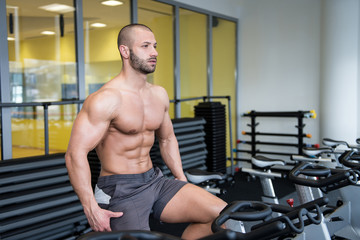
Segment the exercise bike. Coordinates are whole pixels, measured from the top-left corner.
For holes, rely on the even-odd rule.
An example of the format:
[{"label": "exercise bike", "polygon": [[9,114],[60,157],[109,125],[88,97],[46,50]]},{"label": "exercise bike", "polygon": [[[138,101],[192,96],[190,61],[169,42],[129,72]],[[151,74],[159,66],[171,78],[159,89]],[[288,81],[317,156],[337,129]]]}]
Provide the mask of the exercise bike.
[{"label": "exercise bike", "polygon": [[251,162],[254,168],[248,168],[242,167],[240,170],[241,172],[249,174],[252,178],[259,178],[262,187],[263,193],[262,198],[261,196],[263,202],[272,203],[278,204],[279,202],[274,190],[272,179],[277,178],[284,178],[285,174],[277,172],[274,172],[270,169],[274,166],[278,165],[283,166],[285,165],[285,161],[278,159],[274,159],[270,158],[260,155],[256,155],[251,158]]},{"label": "exercise bike", "polygon": [[[308,162],[302,162],[289,172],[289,179],[299,187],[298,193],[301,202],[309,201],[314,199],[312,192],[310,188],[320,189],[324,194],[338,189],[343,192],[346,189],[352,188],[358,184],[358,180],[360,176],[360,172],[358,170],[346,169],[334,169]],[[345,198],[344,198],[341,204],[340,204],[334,209],[329,209],[324,212],[325,221],[328,232],[332,239],[360,239],[359,220],[356,220],[354,213],[359,210],[353,208],[352,202]],[[354,196],[357,201],[360,197],[360,192],[357,188],[350,191],[353,198]]]},{"label": "exercise bike", "polygon": [[303,147],[302,151],[304,155],[291,155],[291,159],[295,161],[299,161],[312,162],[320,164],[331,168],[342,167],[341,163],[339,162],[339,158],[344,152],[349,150],[358,151],[360,150],[360,138],[356,139],[356,144],[350,144],[345,141],[334,140],[329,138],[324,138],[322,142],[324,147],[315,148],[313,147]]},{"label": "exercise bike", "polygon": [[[241,171],[249,174],[250,176],[259,178],[261,183],[263,192],[262,201],[272,204],[277,204],[279,201],[276,195],[273,185],[272,180],[275,178],[286,178],[288,173],[282,173],[271,171],[271,167],[278,165],[285,165],[285,161],[279,159],[275,159],[262,156],[253,156],[251,160],[252,163],[255,168],[254,169],[246,168],[242,168]],[[303,232],[292,239],[309,239],[326,240],[330,240],[330,236],[323,220],[317,225],[310,225],[305,228]],[[300,203],[302,204],[314,201],[321,198],[314,198],[309,201],[304,201]],[[287,202],[290,206],[293,206],[293,199],[288,199]],[[275,213],[279,216],[282,215],[279,213]]]},{"label": "exercise bike", "polygon": [[226,175],[219,172],[209,172],[204,170],[193,168],[195,169],[190,169],[186,171],[185,170],[185,175],[190,183],[192,183],[199,186],[203,188],[209,192],[215,195],[221,195],[226,194],[226,189],[224,188],[219,187],[220,183],[226,181]]}]

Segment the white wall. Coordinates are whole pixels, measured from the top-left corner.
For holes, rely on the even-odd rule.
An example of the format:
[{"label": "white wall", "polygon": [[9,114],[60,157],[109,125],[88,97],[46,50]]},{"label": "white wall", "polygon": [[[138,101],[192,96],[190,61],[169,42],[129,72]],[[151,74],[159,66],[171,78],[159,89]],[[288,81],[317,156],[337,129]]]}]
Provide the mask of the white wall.
[{"label": "white wall", "polygon": [[[320,66],[321,0],[255,0],[242,0],[241,33],[240,43],[241,49],[241,73],[239,95],[239,108],[240,114],[251,110],[262,111],[303,111],[312,110],[319,111]],[[258,131],[268,132],[297,133],[297,119],[258,118],[260,124],[257,128]],[[304,119],[305,127],[303,132],[312,134],[312,139],[304,139],[305,143],[319,143],[319,119]],[[296,148],[280,148],[272,146],[261,146],[261,150],[272,151],[285,151],[291,153],[297,153]],[[275,137],[268,141],[296,143],[296,138],[285,138]],[[250,131],[246,125],[250,120],[239,117],[241,130]],[[259,137],[266,142],[269,138]]]},{"label": "white wall", "polygon": [[333,0],[326,0],[323,5],[323,29],[321,45],[322,47],[322,81],[321,114],[320,131],[323,136],[331,136],[337,139],[342,139],[352,143],[358,137],[360,137],[359,130],[360,132],[359,103],[359,40],[360,20],[359,18],[360,0],[345,0],[341,1]]},{"label": "white wall", "polygon": [[[327,133],[320,133],[321,103],[321,80],[324,75],[322,69],[323,19],[323,12],[324,2],[329,0],[217,0],[179,0],[179,2],[238,18],[239,22],[240,72],[239,77],[238,102],[239,136],[241,131],[250,129],[245,125],[249,122],[247,118],[241,117],[241,114],[251,110],[262,111],[282,111],[315,110],[318,114],[317,119],[305,119],[305,132],[313,135],[312,139],[306,139],[305,143],[321,143],[322,137],[329,137],[336,138],[336,136],[322,136]],[[259,124],[259,131],[284,132],[296,132],[296,122],[287,123],[291,120],[281,119],[271,119],[267,118]],[[359,116],[352,127],[360,138]],[[352,87],[357,89],[357,98],[359,101],[359,84]],[[285,141],[292,142],[297,139],[285,139]],[[358,32],[353,33],[359,39]],[[359,54],[359,48],[354,50]],[[356,80],[359,82],[359,75]]]}]

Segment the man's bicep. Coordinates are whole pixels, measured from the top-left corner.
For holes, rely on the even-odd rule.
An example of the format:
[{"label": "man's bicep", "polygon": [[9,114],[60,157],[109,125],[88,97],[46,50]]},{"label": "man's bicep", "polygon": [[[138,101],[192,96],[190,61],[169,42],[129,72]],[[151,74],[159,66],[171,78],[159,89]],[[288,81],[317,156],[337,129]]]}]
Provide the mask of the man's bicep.
[{"label": "man's bicep", "polygon": [[164,105],[164,114],[162,122],[159,128],[156,132],[156,134],[160,141],[161,138],[162,139],[164,140],[169,139],[174,136],[174,132],[172,122],[169,113],[169,99],[167,93],[165,89],[161,87],[159,87],[159,93],[158,91],[159,96]]},{"label": "man's bicep", "polygon": [[169,116],[170,115],[165,114],[164,117],[164,119],[158,130],[157,129],[156,134],[159,140],[165,140],[171,138],[173,135],[174,137],[174,132],[172,122]]},{"label": "man's bicep", "polygon": [[74,123],[69,145],[70,148],[72,146],[79,150],[89,151],[96,147],[96,146],[101,140],[108,127],[109,123],[106,121],[96,120],[95,122],[88,113],[84,112],[80,112],[77,118]]}]

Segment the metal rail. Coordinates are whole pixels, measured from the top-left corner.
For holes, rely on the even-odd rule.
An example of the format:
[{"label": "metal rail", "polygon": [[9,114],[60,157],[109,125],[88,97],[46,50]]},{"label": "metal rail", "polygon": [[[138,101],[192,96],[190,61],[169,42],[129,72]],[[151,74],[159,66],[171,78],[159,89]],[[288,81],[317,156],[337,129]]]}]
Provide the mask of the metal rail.
[{"label": "metal rail", "polygon": [[[84,100],[67,100],[65,101],[34,102],[16,103],[0,103],[0,109],[4,108],[21,107],[27,107],[42,106],[44,110],[44,141],[45,155],[49,155],[49,134],[48,111],[48,106],[60,105],[83,104]],[[202,100],[205,101],[208,99],[228,99],[228,109],[229,127],[230,153],[231,167],[231,171],[232,177],[234,174],[234,164],[233,151],[231,151],[233,144],[232,134],[232,130],[231,97],[229,96],[205,96],[201,97],[196,97],[192,98],[178,99],[170,100],[170,102],[175,104],[186,101]],[[3,141],[5,139],[0,139]]]},{"label": "metal rail", "polygon": [[[0,109],[4,108],[21,107],[27,107],[42,106],[44,111],[44,143],[45,155],[49,155],[49,133],[48,112],[48,106],[59,105],[82,104],[85,100],[65,100],[67,101],[41,102],[35,102],[15,103],[0,103]],[[1,136],[1,141],[4,142],[3,136]]]}]

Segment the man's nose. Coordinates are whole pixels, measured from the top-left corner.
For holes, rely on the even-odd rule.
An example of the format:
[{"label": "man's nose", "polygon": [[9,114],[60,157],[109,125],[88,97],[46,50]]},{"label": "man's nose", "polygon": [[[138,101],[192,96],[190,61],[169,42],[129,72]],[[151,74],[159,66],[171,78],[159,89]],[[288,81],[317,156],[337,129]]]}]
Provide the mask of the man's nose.
[{"label": "man's nose", "polygon": [[151,56],[156,57],[158,56],[158,52],[157,52],[156,48],[153,47],[153,49],[151,53]]}]

